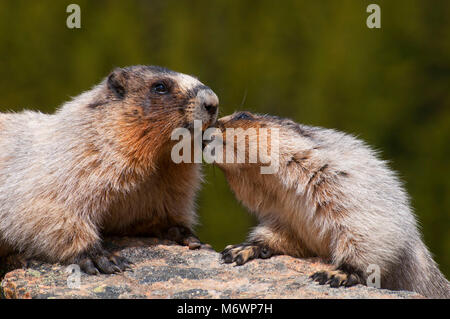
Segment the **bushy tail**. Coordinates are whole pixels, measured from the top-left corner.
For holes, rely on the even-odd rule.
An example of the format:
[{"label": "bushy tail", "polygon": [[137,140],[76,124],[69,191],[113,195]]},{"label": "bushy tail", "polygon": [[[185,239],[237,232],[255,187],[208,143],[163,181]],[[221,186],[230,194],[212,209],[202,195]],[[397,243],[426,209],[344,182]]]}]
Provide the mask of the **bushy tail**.
[{"label": "bushy tail", "polygon": [[418,241],[405,255],[405,258],[394,273],[391,279],[397,284],[393,288],[397,290],[407,290],[416,292],[428,298],[443,298],[450,299],[450,284],[439,269],[428,250],[422,241]]}]

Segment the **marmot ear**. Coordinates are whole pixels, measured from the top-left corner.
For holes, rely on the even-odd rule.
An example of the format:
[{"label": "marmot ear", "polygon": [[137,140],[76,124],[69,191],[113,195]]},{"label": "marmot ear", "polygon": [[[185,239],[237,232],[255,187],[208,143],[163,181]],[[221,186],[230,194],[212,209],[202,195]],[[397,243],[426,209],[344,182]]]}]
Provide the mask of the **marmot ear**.
[{"label": "marmot ear", "polygon": [[127,81],[129,77],[127,71],[123,69],[119,68],[116,68],[108,77],[107,82],[107,86],[109,90],[119,98],[121,99],[125,97],[126,91],[126,87]]}]

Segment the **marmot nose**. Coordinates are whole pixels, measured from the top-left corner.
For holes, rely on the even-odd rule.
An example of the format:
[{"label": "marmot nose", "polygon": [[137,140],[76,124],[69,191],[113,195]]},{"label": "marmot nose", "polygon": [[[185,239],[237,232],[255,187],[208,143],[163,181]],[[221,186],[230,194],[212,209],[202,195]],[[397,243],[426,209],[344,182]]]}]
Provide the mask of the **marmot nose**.
[{"label": "marmot nose", "polygon": [[206,111],[211,115],[214,115],[216,113],[217,109],[217,105],[213,104],[204,103],[203,106]]}]

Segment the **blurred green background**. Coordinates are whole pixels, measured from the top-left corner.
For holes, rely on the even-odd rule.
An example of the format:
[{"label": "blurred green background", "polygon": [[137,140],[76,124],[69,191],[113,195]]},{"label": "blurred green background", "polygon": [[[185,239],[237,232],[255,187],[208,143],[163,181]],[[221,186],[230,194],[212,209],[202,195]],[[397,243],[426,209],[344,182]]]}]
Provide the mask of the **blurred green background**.
[{"label": "blurred green background", "polygon": [[[196,75],[219,95],[221,102],[221,115],[244,109],[290,117],[299,122],[333,128],[356,134],[382,152],[384,158],[389,160],[405,182],[421,224],[426,242],[446,276],[450,278],[450,146],[450,1],[379,1],[350,0],[346,1],[188,1],[11,1],[2,0],[0,4],[0,101],[1,111],[31,109],[53,112],[60,104],[96,84],[115,67],[142,64],[162,65],[178,71]],[[197,230],[200,238],[218,249],[243,240],[254,221],[232,195],[220,170],[207,165],[205,186],[199,199],[200,225]],[[81,29],[67,29],[66,24],[66,6],[73,2],[81,6]],[[372,2],[381,6],[381,29],[367,29],[366,24],[366,8]]]}]

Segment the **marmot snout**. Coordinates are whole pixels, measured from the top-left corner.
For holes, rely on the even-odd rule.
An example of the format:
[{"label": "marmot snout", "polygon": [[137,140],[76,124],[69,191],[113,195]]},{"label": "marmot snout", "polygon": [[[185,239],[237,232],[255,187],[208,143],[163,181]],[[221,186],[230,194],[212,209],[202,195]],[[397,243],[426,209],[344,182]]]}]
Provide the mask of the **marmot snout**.
[{"label": "marmot snout", "polygon": [[170,157],[172,131],[178,127],[191,128],[194,120],[202,120],[205,128],[217,120],[218,99],[212,90],[193,77],[156,66],[135,66],[116,70],[98,85],[65,104],[53,115],[27,111],[16,114],[0,114],[0,251],[4,254],[15,251],[23,253],[27,257],[38,257],[51,261],[76,262],[88,273],[111,273],[124,269],[128,262],[116,256],[106,256],[101,244],[101,239],[104,234],[125,235],[148,235],[165,236],[195,248],[201,244],[191,233],[196,220],[194,199],[201,182],[201,173],[199,164],[175,164]]}]

